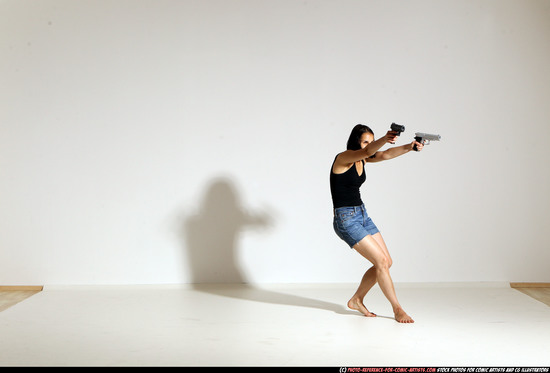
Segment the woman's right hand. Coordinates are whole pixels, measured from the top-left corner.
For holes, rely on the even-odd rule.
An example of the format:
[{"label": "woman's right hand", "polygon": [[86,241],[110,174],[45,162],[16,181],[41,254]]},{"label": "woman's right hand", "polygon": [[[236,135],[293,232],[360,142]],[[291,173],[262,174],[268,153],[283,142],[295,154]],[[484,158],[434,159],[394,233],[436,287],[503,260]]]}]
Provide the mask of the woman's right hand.
[{"label": "woman's right hand", "polygon": [[395,144],[396,141],[399,134],[398,132],[389,130],[387,133],[384,137],[386,142],[391,144]]}]

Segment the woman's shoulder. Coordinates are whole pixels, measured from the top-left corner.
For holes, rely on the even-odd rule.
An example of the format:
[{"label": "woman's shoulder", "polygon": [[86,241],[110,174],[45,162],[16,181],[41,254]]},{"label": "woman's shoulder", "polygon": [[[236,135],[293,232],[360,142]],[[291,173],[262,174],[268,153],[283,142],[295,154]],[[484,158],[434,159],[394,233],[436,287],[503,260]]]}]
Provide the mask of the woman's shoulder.
[{"label": "woman's shoulder", "polygon": [[[343,151],[345,152],[338,153],[335,158],[333,162],[332,167],[331,169],[334,174],[342,174],[346,172],[354,165],[356,161],[348,162],[350,161],[345,158],[345,154],[349,151]],[[364,165],[365,164],[363,160],[362,161],[362,165]]]}]

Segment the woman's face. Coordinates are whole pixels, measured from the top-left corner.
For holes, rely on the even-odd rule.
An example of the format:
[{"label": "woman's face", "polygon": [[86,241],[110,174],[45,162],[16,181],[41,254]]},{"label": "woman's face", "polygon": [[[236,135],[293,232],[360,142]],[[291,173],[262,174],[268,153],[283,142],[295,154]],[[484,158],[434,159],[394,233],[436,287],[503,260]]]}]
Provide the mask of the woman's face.
[{"label": "woman's face", "polygon": [[364,133],[363,133],[360,139],[360,143],[361,149],[363,149],[374,140],[374,138],[373,134],[366,132]]}]

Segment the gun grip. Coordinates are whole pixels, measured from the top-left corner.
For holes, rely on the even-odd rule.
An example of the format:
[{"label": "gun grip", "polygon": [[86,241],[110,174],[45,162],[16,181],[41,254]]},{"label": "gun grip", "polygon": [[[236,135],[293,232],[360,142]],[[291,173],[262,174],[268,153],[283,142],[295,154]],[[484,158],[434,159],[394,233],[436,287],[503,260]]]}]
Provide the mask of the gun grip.
[{"label": "gun grip", "polygon": [[[420,143],[422,142],[422,138],[417,136],[416,138],[415,136],[415,141],[416,141]],[[414,151],[418,151],[417,145],[415,144],[413,148]]]}]

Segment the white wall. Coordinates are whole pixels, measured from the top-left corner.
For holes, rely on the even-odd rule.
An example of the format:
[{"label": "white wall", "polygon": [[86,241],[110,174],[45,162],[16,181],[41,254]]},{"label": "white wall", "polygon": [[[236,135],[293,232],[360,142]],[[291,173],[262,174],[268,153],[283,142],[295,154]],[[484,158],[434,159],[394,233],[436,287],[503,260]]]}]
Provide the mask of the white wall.
[{"label": "white wall", "polygon": [[382,231],[394,260],[392,275],[396,282],[449,281],[549,281],[550,173],[548,148],[550,108],[550,3],[545,0],[446,1],[210,0],[179,1],[3,0],[0,7],[0,284],[106,284],[181,283],[199,281],[300,282],[357,282],[367,264],[333,234],[328,171],[335,154],[344,150],[349,131],[357,123],[369,124],[380,137],[394,121],[407,126],[399,144],[410,141],[415,131],[441,133],[442,141],[390,162],[368,166],[368,180],[361,191],[370,213]]}]

